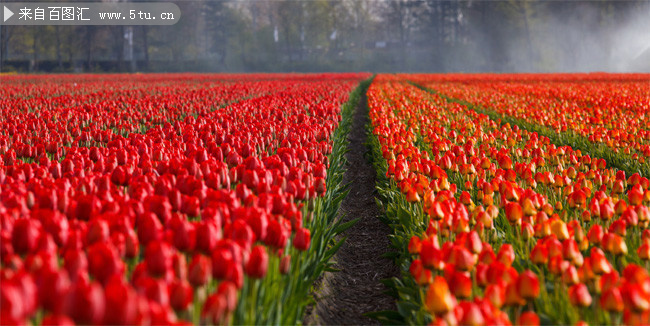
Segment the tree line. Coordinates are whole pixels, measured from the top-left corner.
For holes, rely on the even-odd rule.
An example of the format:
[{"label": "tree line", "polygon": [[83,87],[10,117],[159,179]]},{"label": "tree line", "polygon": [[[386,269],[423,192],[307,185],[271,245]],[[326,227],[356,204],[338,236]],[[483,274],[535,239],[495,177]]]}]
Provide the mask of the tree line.
[{"label": "tree line", "polygon": [[637,58],[616,52],[621,33],[635,33],[639,27],[627,26],[640,12],[650,13],[649,2],[640,0],[622,1],[569,1],[517,0],[496,1],[450,0],[295,0],[268,1],[264,0],[236,1],[193,0],[174,2],[181,8],[182,16],[179,22],[172,26],[0,26],[0,71],[40,72],[209,71],[213,72],[282,71],[433,71],[437,72],[458,71],[477,72],[607,70],[619,56],[634,63]]}]

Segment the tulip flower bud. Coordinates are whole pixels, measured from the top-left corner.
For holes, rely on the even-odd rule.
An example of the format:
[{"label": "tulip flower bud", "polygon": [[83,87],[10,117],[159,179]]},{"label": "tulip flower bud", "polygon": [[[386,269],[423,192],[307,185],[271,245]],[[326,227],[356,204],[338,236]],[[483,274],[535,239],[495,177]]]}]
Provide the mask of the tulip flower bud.
[{"label": "tulip flower bud", "polygon": [[421,250],[421,242],[419,237],[414,235],[415,236],[412,236],[409,242],[408,249],[409,253],[412,254],[419,254]]},{"label": "tulip flower bud", "polygon": [[648,300],[647,293],[639,288],[636,284],[626,282],[620,288],[625,307],[630,310],[636,312],[647,312],[650,308],[650,301]]},{"label": "tulip flower bud", "polygon": [[118,277],[113,277],[105,287],[106,308],[105,312],[104,321],[103,321],[105,325],[123,325],[136,323],[136,319],[138,313],[137,309],[138,295],[132,287]]},{"label": "tulip flower bud", "polygon": [[489,284],[486,288],[484,294],[484,298],[488,299],[492,304],[495,308],[500,309],[504,305],[505,301],[505,287],[500,284]]},{"label": "tulip flower bud", "polygon": [[619,289],[614,287],[603,292],[600,298],[600,304],[601,308],[607,311],[612,312],[622,312],[624,307],[622,296]]},{"label": "tulip flower bud", "polygon": [[38,244],[38,240],[42,232],[41,224],[38,220],[26,218],[20,218],[22,219],[17,219],[12,230],[11,241],[15,252],[22,255],[32,253],[36,248]]},{"label": "tulip flower bud", "polygon": [[516,306],[523,305],[525,304],[525,300],[519,295],[516,284],[518,282],[511,282],[506,286],[505,293],[505,305],[508,306]]},{"label": "tulip flower bud", "polygon": [[269,221],[267,232],[267,235],[263,242],[270,247],[279,248],[284,248],[288,239],[289,235],[289,230],[278,221],[273,219]]},{"label": "tulip flower bud", "polygon": [[71,285],[68,273],[64,268],[57,271],[52,270],[50,271],[45,271],[41,277],[41,283],[38,291],[40,304],[46,309],[57,313],[61,313],[63,308],[63,303],[60,299],[64,297]]},{"label": "tulip flower bud", "polygon": [[170,284],[169,288],[170,304],[173,309],[177,311],[185,311],[189,306],[192,302],[193,298],[193,292],[192,288],[188,282],[180,280],[175,280]]},{"label": "tulip flower bud", "polygon": [[116,250],[113,245],[107,242],[97,242],[88,249],[88,270],[91,275],[101,283],[106,283],[112,275],[120,275],[124,272],[125,268],[124,262],[120,258]]},{"label": "tulip flower bud", "polygon": [[248,276],[252,278],[263,278],[266,274],[268,266],[268,255],[264,246],[257,245],[253,248],[250,255],[248,262],[245,269]]},{"label": "tulip flower bud", "polygon": [[531,300],[537,298],[539,295],[540,290],[539,281],[536,275],[532,271],[528,270],[519,275],[517,282],[517,289],[519,296],[526,300]]},{"label": "tulip flower bud", "polygon": [[296,232],[296,233],[294,237],[293,246],[297,249],[301,251],[305,251],[309,248],[311,239],[309,230],[305,228],[299,228]]},{"label": "tulip flower bud", "polygon": [[100,284],[96,282],[89,283],[85,281],[81,281],[74,284],[64,299],[65,300],[64,307],[65,305],[64,313],[72,318],[76,324],[98,324],[102,322],[105,311],[105,299],[104,292]]},{"label": "tulip flower bud", "polygon": [[409,266],[409,271],[411,275],[415,280],[418,285],[423,286],[429,284],[431,281],[432,275],[430,270],[426,269],[423,265],[421,260],[416,259],[411,262],[410,268]]},{"label": "tulip flower bud", "polygon": [[540,324],[540,320],[536,313],[531,311],[526,311],[521,314],[516,324],[519,325],[535,326],[539,326]]},{"label": "tulip flower bud", "polygon": [[639,258],[645,261],[650,260],[650,242],[646,241],[645,240],[637,250],[637,254]]},{"label": "tulip flower bud", "polygon": [[468,273],[464,272],[454,271],[451,277],[449,282],[451,291],[455,297],[463,299],[469,299],[472,295],[472,281]]},{"label": "tulip flower bud", "polygon": [[582,283],[578,283],[570,287],[568,291],[569,299],[571,303],[575,306],[582,307],[586,307],[590,306],[592,302],[592,298],[586,285]]},{"label": "tulip flower bud", "polygon": [[500,249],[497,255],[497,260],[503,263],[505,266],[510,267],[514,261],[515,257],[514,249],[513,249],[512,245],[508,244],[503,244]]},{"label": "tulip flower bud", "polygon": [[444,278],[437,276],[429,287],[426,294],[425,305],[426,309],[431,313],[435,315],[440,316],[452,310],[456,305],[456,300],[451,293],[447,284]]},{"label": "tulip flower bud", "polygon": [[435,269],[442,270],[444,267],[444,263],[441,252],[437,247],[436,243],[433,238],[429,238],[422,241],[421,244],[420,258],[424,267],[431,269]]},{"label": "tulip flower bud", "polygon": [[290,255],[287,255],[283,256],[280,262],[280,267],[279,265],[280,273],[283,275],[285,275],[289,273],[291,262],[291,257]]},{"label": "tulip flower bud", "polygon": [[535,264],[540,265],[544,265],[548,263],[549,257],[548,251],[546,247],[541,243],[538,242],[535,246],[531,251],[530,256],[530,260]]},{"label": "tulip flower bud", "polygon": [[518,220],[519,222],[523,216],[523,211],[521,206],[516,202],[508,202],[505,207],[506,215],[506,217],[511,224],[517,224]]},{"label": "tulip flower bud", "polygon": [[526,222],[523,222],[521,226],[521,231],[522,237],[524,240],[528,240],[533,238],[535,234],[534,227],[530,224]]},{"label": "tulip flower bud", "polygon": [[448,260],[447,262],[452,264],[458,269],[462,271],[471,271],[476,263],[476,257],[468,250],[464,246],[454,245],[451,250],[449,254]]},{"label": "tulip flower bud", "polygon": [[148,271],[152,276],[156,276],[163,275],[172,268],[172,254],[173,252],[171,246],[164,242],[154,241],[149,243],[146,250],[145,255],[145,259],[147,266]]},{"label": "tulip flower bud", "polygon": [[75,325],[74,321],[67,316],[63,315],[57,315],[49,314],[51,315],[46,315],[41,322],[42,325],[50,325],[69,326],[73,326]]},{"label": "tulip flower bud", "polygon": [[462,325],[475,326],[479,326],[486,325],[486,322],[480,307],[479,305],[473,302],[462,302],[461,304],[463,312],[462,317],[460,320],[460,324]]},{"label": "tulip flower bud", "polygon": [[208,283],[212,275],[212,267],[211,262],[209,258],[205,256],[200,254],[196,254],[193,258],[188,268],[188,279],[193,287],[199,287],[204,285]]},{"label": "tulip flower bud", "polygon": [[227,302],[225,297],[215,293],[207,298],[203,306],[201,314],[202,324],[206,324],[219,325],[226,324],[226,321],[229,317],[227,306]]}]

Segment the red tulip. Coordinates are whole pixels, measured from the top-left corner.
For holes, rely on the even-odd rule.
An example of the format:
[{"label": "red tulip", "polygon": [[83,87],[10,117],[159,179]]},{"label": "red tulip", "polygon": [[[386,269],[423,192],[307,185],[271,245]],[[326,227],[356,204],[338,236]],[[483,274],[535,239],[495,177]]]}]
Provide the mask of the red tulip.
[{"label": "red tulip", "polygon": [[209,258],[205,256],[200,254],[195,254],[188,268],[188,279],[193,287],[199,287],[204,285],[208,283],[212,275],[212,263]]},{"label": "red tulip", "polygon": [[197,225],[195,233],[196,233],[196,250],[206,254],[210,254],[216,246],[218,241],[221,237],[220,231],[217,227],[216,223],[209,221],[202,221]]},{"label": "red tulip", "polygon": [[276,248],[284,248],[288,239],[289,235],[288,231],[281,223],[276,220],[270,220],[268,225],[267,236],[264,241],[266,245]]},{"label": "red tulip", "polygon": [[447,262],[454,265],[458,269],[462,271],[471,271],[476,263],[476,257],[464,247],[458,245],[454,245],[451,250]]},{"label": "red tulip", "polygon": [[409,253],[414,254],[419,254],[421,250],[421,241],[419,237],[414,235],[414,236],[411,237],[408,247]]},{"label": "red tulip", "polygon": [[136,323],[137,313],[138,296],[134,289],[127,284],[122,282],[119,278],[112,278],[105,287],[105,297],[106,307],[104,319],[104,324],[111,325],[125,325]]},{"label": "red tulip", "polygon": [[45,272],[41,277],[40,285],[38,291],[39,302],[43,307],[51,312],[58,314],[62,313],[63,309],[63,303],[60,298],[64,297],[71,285],[70,279],[66,270],[65,269],[61,269],[57,271],[52,270]]},{"label": "red tulip", "polygon": [[444,262],[440,250],[437,248],[435,240],[432,238],[427,238],[421,242],[420,258],[424,266],[431,269],[435,269],[442,270],[444,267]]},{"label": "red tulip", "polygon": [[48,315],[42,318],[41,325],[54,326],[54,325],[63,326],[75,326],[74,321],[67,316],[63,315]]},{"label": "red tulip", "polygon": [[283,256],[280,263],[279,270],[282,275],[285,275],[289,273],[291,262],[291,257],[290,255],[287,255]]},{"label": "red tulip", "polygon": [[519,222],[523,216],[523,211],[521,206],[516,202],[508,202],[505,207],[506,217],[510,223],[515,224]]},{"label": "red tulip", "polygon": [[540,265],[544,265],[548,263],[549,259],[549,255],[546,246],[539,242],[535,245],[531,251],[530,256],[530,260],[535,264]]},{"label": "red tulip", "polygon": [[64,300],[64,307],[65,314],[73,319],[76,324],[98,324],[102,322],[104,316],[106,303],[102,287],[96,282],[88,283],[85,281],[77,281],[71,288],[65,298],[61,298]]},{"label": "red tulip", "polygon": [[41,232],[41,223],[37,220],[24,218],[20,218],[14,224],[11,239],[14,251],[18,254],[24,255],[32,252],[36,249]]},{"label": "red tulip", "polygon": [[145,254],[145,259],[147,267],[148,272],[153,276],[159,276],[163,275],[172,268],[172,254],[173,252],[171,246],[164,242],[153,241],[148,244]]},{"label": "red tulip", "polygon": [[2,314],[3,318],[7,318],[11,320],[16,322],[21,320],[25,318],[26,312],[25,306],[23,302],[22,292],[20,288],[15,284],[8,282],[4,281],[2,287],[0,287],[0,310]]},{"label": "red tulip", "polygon": [[309,230],[304,228],[299,228],[296,232],[293,243],[293,246],[297,249],[301,251],[305,251],[309,248],[311,239]]},{"label": "red tulip", "polygon": [[258,246],[253,247],[248,262],[246,265],[246,273],[249,277],[258,279],[263,278],[266,274],[268,266],[268,255],[264,246]]},{"label": "red tulip", "polygon": [[137,225],[137,231],[138,239],[141,245],[146,246],[152,241],[158,241],[162,239],[163,235],[163,229],[162,225],[160,221],[156,216],[156,215],[150,212],[146,212],[139,217],[136,223]]},{"label": "red tulip", "polygon": [[459,305],[462,307],[462,318],[460,318],[460,324],[465,325],[478,326],[482,325],[486,325],[486,322],[483,313],[477,304],[472,302],[463,302]]},{"label": "red tulip", "polygon": [[193,298],[193,292],[192,288],[189,283],[185,281],[176,280],[170,284],[169,288],[170,304],[173,309],[177,311],[183,311],[187,309],[192,302]]},{"label": "red tulip", "polygon": [[426,269],[423,265],[421,260],[415,258],[411,263],[409,270],[411,275],[415,280],[417,284],[421,285],[421,286],[429,284],[432,280],[432,275],[430,270]]},{"label": "red tulip", "polygon": [[227,310],[227,303],[226,298],[218,294],[213,294],[206,299],[201,315],[202,323],[218,325],[225,324],[230,315]]},{"label": "red tulip", "polygon": [[111,244],[104,242],[97,242],[88,249],[88,272],[96,279],[104,285],[109,279],[109,278],[115,275],[120,275],[124,272],[125,268],[124,262],[120,258],[115,248]]},{"label": "red tulip", "polygon": [[453,272],[452,276],[449,281],[450,288],[455,297],[460,298],[467,299],[472,296],[472,281],[469,275],[465,272],[461,272],[455,271],[457,272]]}]

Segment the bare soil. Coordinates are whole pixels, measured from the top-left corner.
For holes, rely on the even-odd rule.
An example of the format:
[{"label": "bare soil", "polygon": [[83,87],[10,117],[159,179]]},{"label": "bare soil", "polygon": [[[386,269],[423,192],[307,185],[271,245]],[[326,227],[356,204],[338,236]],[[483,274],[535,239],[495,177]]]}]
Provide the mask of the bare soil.
[{"label": "bare soil", "polygon": [[316,305],[309,309],[305,322],[312,325],[380,325],[377,321],[363,315],[367,313],[386,310],[396,310],[394,298],[383,293],[387,290],[380,280],[399,275],[398,269],[391,259],[381,256],[391,250],[389,238],[390,228],[379,220],[380,211],[374,200],[376,172],[365,155],[368,150],[365,144],[367,135],[365,127],[369,120],[366,95],[363,94],[355,113],[349,138],[349,152],[345,155],[349,163],[343,180],[350,185],[350,193],[342,203],[339,213],[344,221],[359,219],[357,223],[343,234],[347,239],[334,258],[338,272],[331,273],[327,272],[320,281],[320,287],[315,294]]}]

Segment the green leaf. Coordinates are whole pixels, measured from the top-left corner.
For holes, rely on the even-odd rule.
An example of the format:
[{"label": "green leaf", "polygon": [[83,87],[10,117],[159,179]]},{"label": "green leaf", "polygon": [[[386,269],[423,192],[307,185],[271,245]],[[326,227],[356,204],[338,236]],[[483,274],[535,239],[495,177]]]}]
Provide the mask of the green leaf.
[{"label": "green leaf", "polygon": [[360,221],[357,217],[356,219],[343,223],[339,225],[334,229],[334,233],[338,235],[344,232],[348,229],[356,224]]}]

